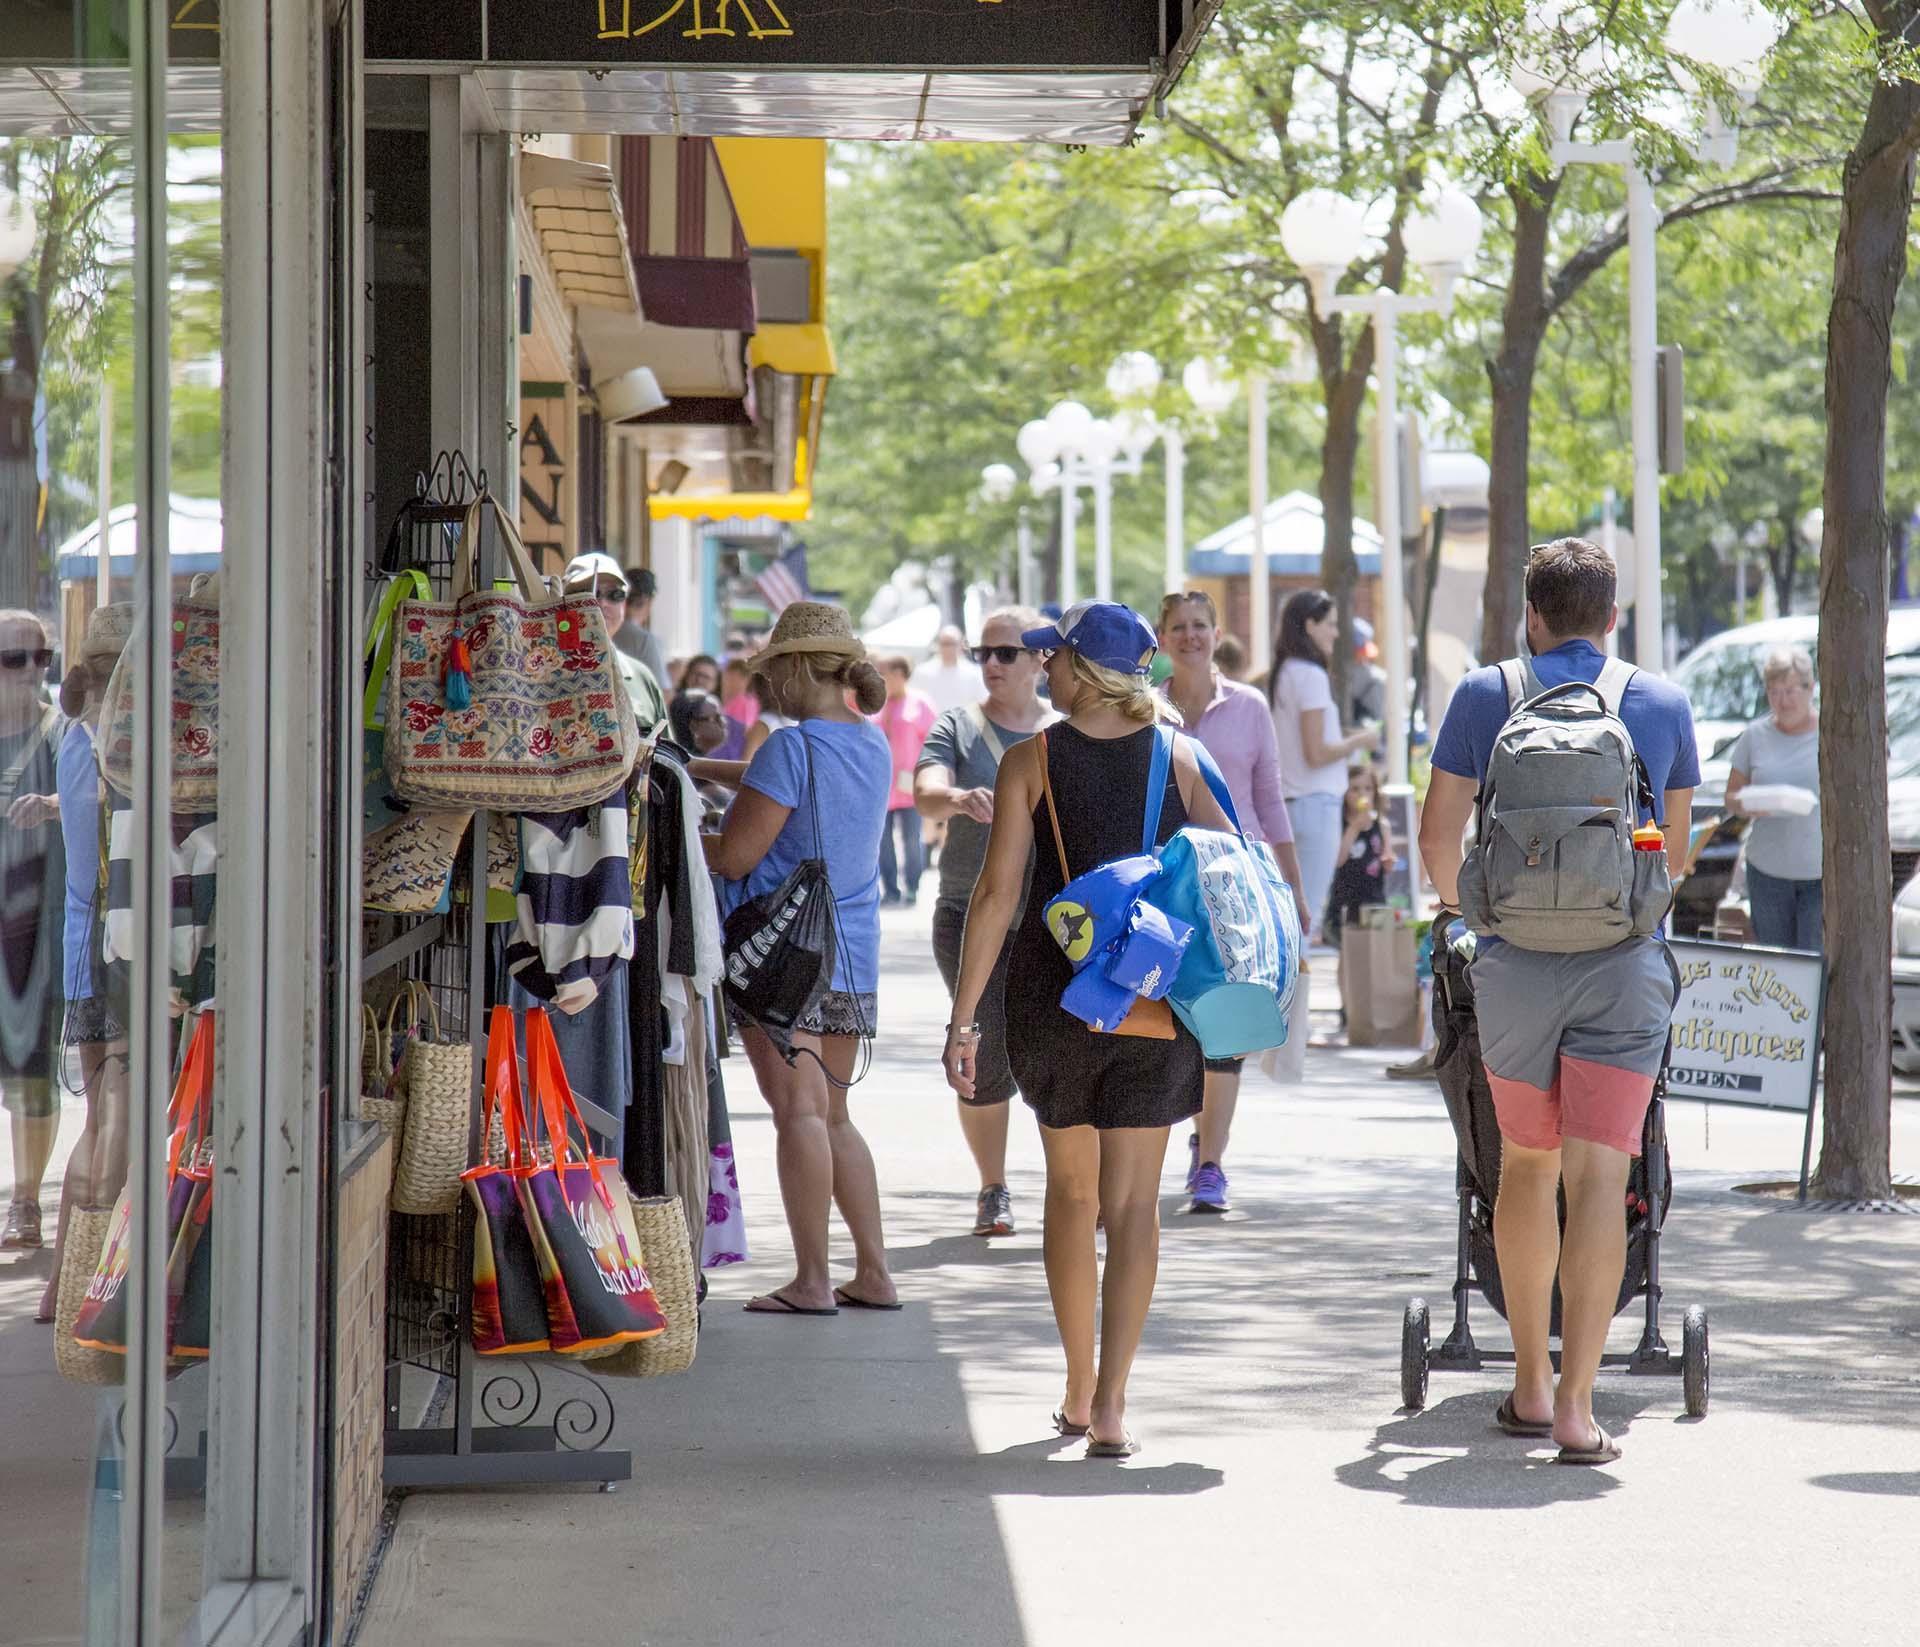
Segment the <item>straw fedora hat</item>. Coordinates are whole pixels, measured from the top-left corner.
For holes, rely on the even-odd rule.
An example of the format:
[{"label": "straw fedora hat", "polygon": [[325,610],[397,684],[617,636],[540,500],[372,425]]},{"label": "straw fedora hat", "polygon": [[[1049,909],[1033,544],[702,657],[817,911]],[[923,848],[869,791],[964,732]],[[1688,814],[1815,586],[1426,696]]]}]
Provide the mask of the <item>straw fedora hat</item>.
[{"label": "straw fedora hat", "polygon": [[853,633],[849,616],[843,608],[822,602],[800,601],[789,605],[782,611],[766,646],[747,661],[749,671],[761,671],[774,658],[788,654],[821,653],[862,660],[867,656],[865,646]]},{"label": "straw fedora hat", "polygon": [[135,608],[132,602],[119,602],[97,607],[89,614],[83,639],[78,648],[76,661],[90,664],[114,661],[122,653],[132,632]]}]

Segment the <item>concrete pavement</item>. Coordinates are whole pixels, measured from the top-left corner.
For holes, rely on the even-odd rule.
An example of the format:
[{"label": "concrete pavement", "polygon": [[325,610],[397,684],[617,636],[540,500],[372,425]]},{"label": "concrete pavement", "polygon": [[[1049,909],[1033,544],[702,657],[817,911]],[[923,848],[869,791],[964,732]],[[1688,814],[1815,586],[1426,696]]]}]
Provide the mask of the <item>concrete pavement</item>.
[{"label": "concrete pavement", "polygon": [[[1713,1310],[1714,1406],[1704,1422],[1684,1419],[1678,1380],[1608,1376],[1599,1409],[1627,1456],[1602,1472],[1551,1467],[1547,1452],[1490,1431],[1499,1375],[1436,1376],[1424,1414],[1397,1411],[1399,1316],[1407,1295],[1424,1292],[1443,1315],[1452,1271],[1452,1139],[1436,1089],[1383,1081],[1385,1053],[1317,1049],[1297,1090],[1249,1077],[1230,1160],[1236,1213],[1218,1221],[1180,1215],[1184,1138],[1170,1150],[1161,1282],[1130,1396],[1145,1452],[1124,1466],[1087,1462],[1047,1424],[1062,1381],[1039,1252],[1040,1151],[1029,1113],[1016,1112],[1012,1180],[1021,1234],[992,1246],[969,1235],[974,1184],[936,1061],[947,1006],[928,953],[925,914],[889,911],[880,1051],[853,1104],[878,1160],[905,1312],[812,1321],[745,1316],[738,1303],[790,1273],[766,1114],[742,1061],[727,1070],[755,1261],[715,1275],[697,1366],[684,1377],[613,1385],[619,1444],[635,1450],[635,1480],[610,1496],[584,1490],[424,1493],[406,1500],[359,1639],[367,1647],[566,1640],[669,1647],[774,1642],[790,1647],[1148,1642],[1235,1634],[1250,1641],[1607,1642],[1815,1643],[1911,1639],[1920,1508],[1920,1217],[1808,1215],[1733,1193],[1733,1184],[1797,1171],[1796,1118],[1675,1104],[1670,1112],[1678,1192],[1665,1247],[1669,1341],[1690,1302]],[[1896,1100],[1895,1173],[1920,1173],[1920,1098]],[[1504,1327],[1475,1299],[1481,1341],[1504,1346]],[[1623,1317],[1612,1347],[1631,1347],[1635,1325]]]}]

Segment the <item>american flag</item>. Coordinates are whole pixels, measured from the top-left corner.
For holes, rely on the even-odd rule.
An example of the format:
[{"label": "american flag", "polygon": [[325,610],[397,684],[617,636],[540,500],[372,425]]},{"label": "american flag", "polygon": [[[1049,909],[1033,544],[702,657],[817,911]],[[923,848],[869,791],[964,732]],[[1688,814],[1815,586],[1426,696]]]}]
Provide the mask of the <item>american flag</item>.
[{"label": "american flag", "polygon": [[788,606],[810,596],[807,568],[807,547],[801,543],[789,549],[771,561],[755,578],[755,585],[766,598],[771,614],[776,617]]}]

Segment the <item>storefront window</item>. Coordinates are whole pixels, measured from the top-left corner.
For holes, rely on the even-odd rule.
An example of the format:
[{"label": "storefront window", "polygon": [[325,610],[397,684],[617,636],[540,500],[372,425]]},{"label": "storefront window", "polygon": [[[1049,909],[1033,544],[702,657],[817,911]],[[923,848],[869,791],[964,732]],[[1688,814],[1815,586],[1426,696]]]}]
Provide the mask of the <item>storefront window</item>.
[{"label": "storefront window", "polygon": [[[128,9],[73,7],[35,62],[0,62],[0,1096],[7,1112],[0,1153],[0,1631],[8,1640],[98,1643],[179,1639],[217,1576],[206,1532],[221,1449],[209,1441],[216,1378],[214,1002],[222,534],[223,194],[216,34],[143,79],[127,46]],[[138,143],[144,86],[169,94],[162,139]]]}]

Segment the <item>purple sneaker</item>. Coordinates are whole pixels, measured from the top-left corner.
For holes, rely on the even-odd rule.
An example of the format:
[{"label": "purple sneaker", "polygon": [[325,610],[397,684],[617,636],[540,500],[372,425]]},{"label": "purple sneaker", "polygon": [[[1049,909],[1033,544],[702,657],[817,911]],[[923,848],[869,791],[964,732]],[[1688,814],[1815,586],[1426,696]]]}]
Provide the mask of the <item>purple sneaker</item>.
[{"label": "purple sneaker", "polygon": [[1209,1162],[1200,1165],[1194,1179],[1189,1212],[1196,1214],[1223,1214],[1230,1210],[1227,1176],[1217,1163]]},{"label": "purple sneaker", "polygon": [[1199,1141],[1197,1133],[1189,1134],[1189,1163],[1185,1181],[1185,1190],[1189,1195],[1193,1193],[1200,1169],[1199,1152]]}]

